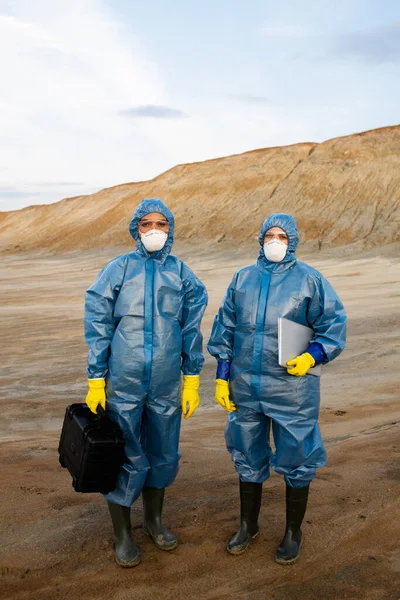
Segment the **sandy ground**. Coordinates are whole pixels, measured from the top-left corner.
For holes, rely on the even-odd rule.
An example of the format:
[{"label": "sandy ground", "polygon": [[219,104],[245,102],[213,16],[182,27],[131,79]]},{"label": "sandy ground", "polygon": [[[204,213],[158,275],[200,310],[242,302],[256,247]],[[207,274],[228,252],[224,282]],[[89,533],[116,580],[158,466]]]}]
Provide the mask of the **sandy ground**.
[{"label": "sandy ground", "polygon": [[[181,471],[176,482],[167,492],[165,521],[179,536],[180,545],[175,553],[160,553],[141,530],[142,509],[139,502],[133,508],[134,535],[142,553],[142,563],[135,569],[123,570],[114,563],[111,528],[104,500],[98,495],[74,493],[68,473],[58,465],[57,444],[66,404],[84,400],[86,349],[82,334],[83,294],[101,268],[119,249],[53,256],[30,254],[2,257],[0,277],[2,300],[0,463],[0,599],[20,600],[96,599],[135,600],[160,597],[243,600],[334,599],[400,600],[400,428],[399,379],[400,339],[400,265],[395,253],[359,255],[339,251],[307,259],[328,278],[341,296],[349,316],[349,346],[339,359],[324,369],[320,423],[330,462],[320,471],[311,489],[301,559],[296,565],[284,567],[274,564],[273,555],[284,530],[284,483],[275,473],[265,485],[260,523],[261,534],[246,554],[235,558],[224,553],[224,544],[237,527],[239,506],[237,478],[224,445],[223,431],[226,415],[213,402],[214,360],[207,355],[201,385],[202,406],[191,420],[183,422]],[[250,252],[222,250],[216,255],[204,249],[181,248],[179,253],[207,285],[210,298],[203,329],[207,341],[214,315],[233,272],[256,258]]]}]

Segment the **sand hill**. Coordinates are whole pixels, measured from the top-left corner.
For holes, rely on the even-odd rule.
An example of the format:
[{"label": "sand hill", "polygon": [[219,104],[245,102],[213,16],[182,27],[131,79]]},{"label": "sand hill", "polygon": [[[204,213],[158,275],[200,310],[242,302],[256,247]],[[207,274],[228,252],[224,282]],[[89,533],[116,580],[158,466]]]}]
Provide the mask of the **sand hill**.
[{"label": "sand hill", "polygon": [[220,240],[247,242],[254,240],[263,219],[271,212],[287,212],[296,216],[303,241],[316,248],[354,243],[365,248],[400,241],[400,126],[393,126],[330,140],[320,144],[308,143],[256,150],[242,154],[198,163],[179,165],[150,181],[125,184],[103,190],[95,194],[66,199],[51,205],[32,206],[18,211],[0,213],[0,251],[12,252],[46,249],[56,252],[133,243],[127,230],[130,218],[139,201],[145,197],[158,197],[164,200],[175,213],[179,239]]}]

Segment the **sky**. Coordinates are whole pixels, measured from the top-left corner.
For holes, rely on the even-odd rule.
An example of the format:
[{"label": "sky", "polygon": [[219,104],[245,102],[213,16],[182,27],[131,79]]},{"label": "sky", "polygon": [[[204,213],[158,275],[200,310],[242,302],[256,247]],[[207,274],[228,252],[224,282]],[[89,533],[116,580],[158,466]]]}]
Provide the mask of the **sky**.
[{"label": "sky", "polygon": [[400,2],[396,0],[291,0],[204,0],[200,2],[153,0],[0,0],[0,211],[19,209],[27,205],[48,203],[127,182],[147,180],[176,165],[244,152],[252,149],[310,141],[316,142],[400,122]]}]

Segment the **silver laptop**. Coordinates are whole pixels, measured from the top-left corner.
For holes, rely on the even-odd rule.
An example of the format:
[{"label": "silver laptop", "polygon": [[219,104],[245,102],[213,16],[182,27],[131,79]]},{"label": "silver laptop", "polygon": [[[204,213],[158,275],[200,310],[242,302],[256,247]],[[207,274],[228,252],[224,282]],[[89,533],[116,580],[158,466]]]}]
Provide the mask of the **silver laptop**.
[{"label": "silver laptop", "polygon": [[[286,368],[286,362],[307,351],[310,342],[314,336],[314,332],[313,329],[282,317],[278,317],[278,337],[279,365]],[[321,365],[311,368],[308,372],[309,375],[320,376],[321,374]]]}]

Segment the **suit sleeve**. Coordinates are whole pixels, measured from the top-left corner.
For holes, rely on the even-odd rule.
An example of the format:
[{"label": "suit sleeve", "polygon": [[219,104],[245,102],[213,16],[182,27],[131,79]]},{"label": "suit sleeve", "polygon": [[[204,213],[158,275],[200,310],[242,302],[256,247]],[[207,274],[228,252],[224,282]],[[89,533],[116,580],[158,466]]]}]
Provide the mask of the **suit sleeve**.
[{"label": "suit sleeve", "polygon": [[312,342],[320,344],[325,354],[324,364],[334,359],[341,353],[345,346],[346,340],[346,314],[342,303],[330,284],[321,274],[316,281],[316,287],[314,295],[310,302],[308,310],[308,322],[315,332]]},{"label": "suit sleeve", "polygon": [[182,335],[181,368],[184,375],[199,375],[204,363],[204,359],[202,343],[203,341],[200,325],[208,302],[208,297],[205,286],[203,284],[186,265],[183,265],[182,272],[182,278],[184,290],[184,297],[181,321]]},{"label": "suit sleeve", "polygon": [[87,375],[89,379],[106,377],[108,370],[108,361],[111,343],[117,323],[114,317],[114,307],[121,284],[124,268],[116,261],[112,261],[101,271],[93,285],[86,291],[84,317],[84,330],[86,342],[89,346]]}]

